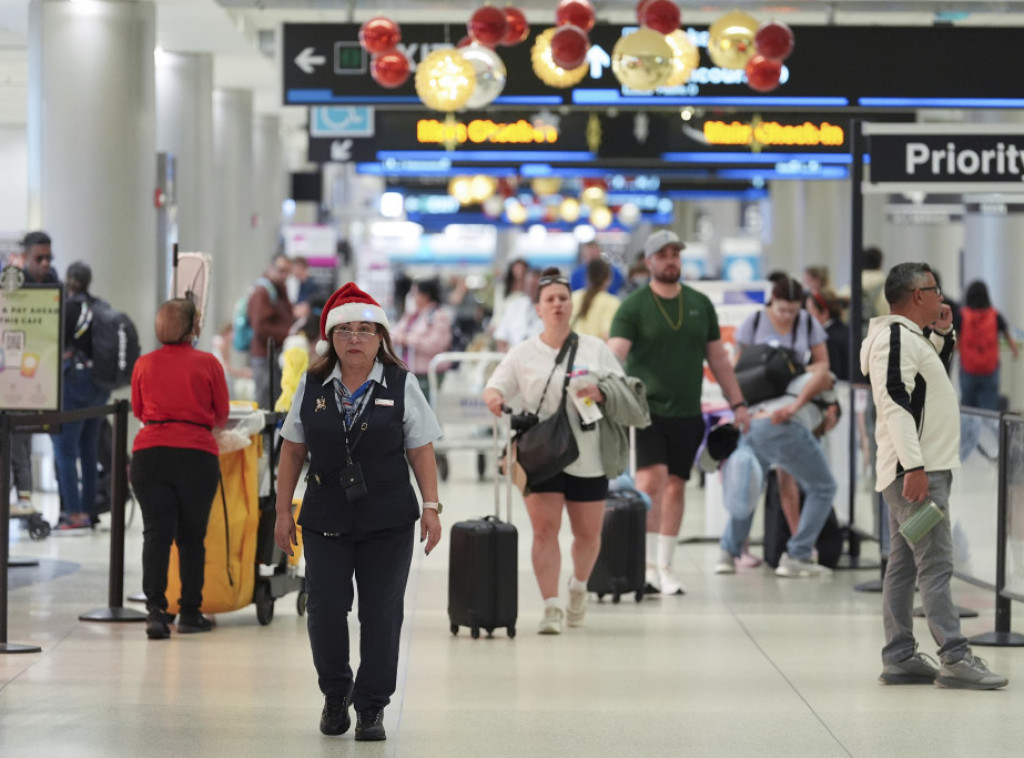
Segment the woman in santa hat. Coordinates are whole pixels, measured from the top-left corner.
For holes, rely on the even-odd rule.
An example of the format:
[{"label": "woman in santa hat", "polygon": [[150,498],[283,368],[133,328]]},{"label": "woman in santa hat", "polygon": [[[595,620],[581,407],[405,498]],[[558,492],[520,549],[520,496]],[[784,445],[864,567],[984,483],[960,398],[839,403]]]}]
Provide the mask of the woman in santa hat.
[{"label": "woman in santa hat", "polygon": [[[310,458],[300,518],[306,564],[308,627],[314,663],[325,700],[319,727],[324,734],[341,735],[351,727],[350,704],[357,713],[355,740],[385,740],[383,711],[395,691],[404,595],[411,562],[416,520],[421,519],[419,537],[428,555],[441,539],[440,509],[433,441],[442,436],[440,427],[415,378],[395,355],[384,311],[373,298],[350,281],[335,292],[322,310],[317,358],[300,381],[282,430],[283,442],[279,465],[275,541],[289,556],[297,542],[291,502],[304,462]],[[354,597],[353,578],[359,594],[360,663],[357,675],[351,669],[347,619]],[[410,464],[424,502],[421,509],[409,476]]]}]

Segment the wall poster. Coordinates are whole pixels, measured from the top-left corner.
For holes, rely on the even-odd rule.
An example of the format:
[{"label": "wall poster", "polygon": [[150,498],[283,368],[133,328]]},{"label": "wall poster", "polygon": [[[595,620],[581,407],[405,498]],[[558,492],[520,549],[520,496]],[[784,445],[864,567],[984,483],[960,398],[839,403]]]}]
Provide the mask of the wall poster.
[{"label": "wall poster", "polygon": [[60,403],[62,352],[62,301],[63,289],[59,286],[8,288],[19,283],[11,280],[12,274],[10,266],[3,274],[5,287],[0,287],[0,408],[9,411],[60,411]]}]

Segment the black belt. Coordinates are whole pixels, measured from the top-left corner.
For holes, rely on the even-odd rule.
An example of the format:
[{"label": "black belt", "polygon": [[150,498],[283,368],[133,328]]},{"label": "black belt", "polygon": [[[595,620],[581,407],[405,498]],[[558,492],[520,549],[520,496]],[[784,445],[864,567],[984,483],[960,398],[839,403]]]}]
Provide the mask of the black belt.
[{"label": "black belt", "polygon": [[164,419],[166,420],[153,420],[145,422],[146,425],[153,424],[170,424],[174,423],[187,424],[197,426],[207,430],[208,431],[212,431],[212,427],[201,423],[188,420]]}]

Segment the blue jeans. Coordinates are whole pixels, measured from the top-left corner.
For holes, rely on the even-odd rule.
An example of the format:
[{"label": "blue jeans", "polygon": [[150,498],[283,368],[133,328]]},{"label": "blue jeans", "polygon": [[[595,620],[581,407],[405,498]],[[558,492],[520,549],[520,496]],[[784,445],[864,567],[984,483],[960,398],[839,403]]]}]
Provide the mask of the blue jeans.
[{"label": "blue jeans", "polygon": [[[759,418],[752,421],[749,433],[741,436],[739,446],[749,446],[757,458],[762,470],[761,488],[765,487],[763,479],[772,465],[777,465],[791,474],[805,494],[805,501],[800,516],[797,530],[787,542],[787,552],[793,559],[810,560],[813,548],[832,508],[837,486],[824,453],[819,443],[807,428],[793,421],[774,425],[769,418]],[[731,485],[727,475],[723,480],[723,496],[729,514],[740,514],[746,509],[749,515],[742,517],[731,515],[720,541],[720,546],[734,556],[739,556],[752,524],[755,510],[748,501],[750,488]]]},{"label": "blue jeans", "polygon": [[999,367],[992,374],[984,375],[971,374],[961,370],[960,375],[961,399],[961,405],[971,407],[993,410],[999,410]]},{"label": "blue jeans", "polygon": [[[62,424],[60,433],[52,436],[59,491],[63,504],[63,511],[68,514],[91,513],[94,509],[97,474],[97,449],[102,416]],[[63,376],[63,410],[74,410],[104,405],[108,398],[108,393],[94,385],[89,368],[66,367]]]}]

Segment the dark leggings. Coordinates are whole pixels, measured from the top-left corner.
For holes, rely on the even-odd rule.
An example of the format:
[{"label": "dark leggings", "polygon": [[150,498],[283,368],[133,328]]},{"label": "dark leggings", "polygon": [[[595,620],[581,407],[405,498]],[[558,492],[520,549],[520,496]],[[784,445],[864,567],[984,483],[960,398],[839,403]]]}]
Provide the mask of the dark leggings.
[{"label": "dark leggings", "polygon": [[201,605],[204,580],[205,550],[204,541],[212,503],[219,481],[219,461],[217,456],[202,450],[168,447],[142,449],[134,454],[131,464],[131,482],[142,512],[144,524],[143,563],[143,589],[148,607],[165,611],[168,605],[166,594],[171,543],[177,542],[179,554],[181,593],[180,604],[182,612],[198,612]]}]

